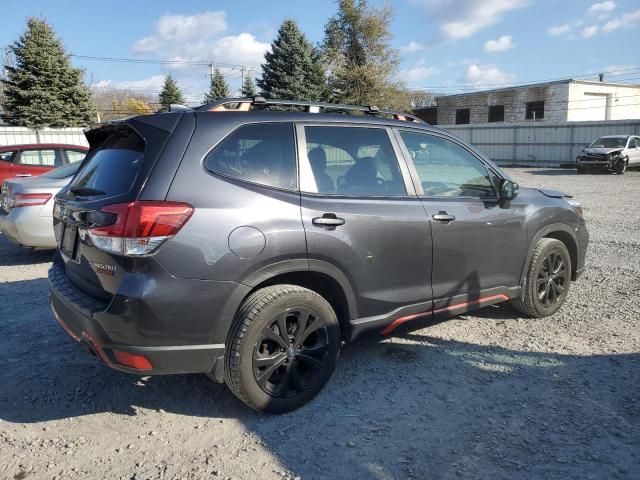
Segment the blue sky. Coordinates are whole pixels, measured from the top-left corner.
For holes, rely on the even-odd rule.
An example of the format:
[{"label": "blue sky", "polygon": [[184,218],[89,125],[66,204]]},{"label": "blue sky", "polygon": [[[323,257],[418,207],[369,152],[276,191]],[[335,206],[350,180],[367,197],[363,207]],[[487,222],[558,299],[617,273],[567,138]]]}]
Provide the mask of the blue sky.
[{"label": "blue sky", "polygon": [[[399,76],[412,88],[425,88],[442,94],[561,78],[596,78],[596,72],[607,71],[608,81],[640,83],[640,58],[636,47],[640,42],[640,4],[635,0],[595,1],[565,0],[393,0],[392,44],[400,50],[402,61]],[[264,53],[284,18],[294,18],[314,44],[322,40],[324,24],[337,8],[333,1],[274,0],[222,1],[184,0],[180,2],[160,0],[112,0],[108,2],[24,0],[3,0],[0,46],[7,46],[20,35],[29,16],[42,16],[52,24],[69,52],[78,55],[146,60],[213,61],[223,65],[243,64],[254,68],[253,75],[258,74]],[[73,63],[85,69],[87,81],[103,89],[126,88],[155,95],[165,74],[172,73],[191,102],[198,103],[207,87],[208,66],[188,63],[165,64],[100,61],[73,57]],[[237,88],[240,82],[240,70],[226,67],[224,71],[232,87]],[[381,5],[379,0],[370,0],[371,5]]]}]

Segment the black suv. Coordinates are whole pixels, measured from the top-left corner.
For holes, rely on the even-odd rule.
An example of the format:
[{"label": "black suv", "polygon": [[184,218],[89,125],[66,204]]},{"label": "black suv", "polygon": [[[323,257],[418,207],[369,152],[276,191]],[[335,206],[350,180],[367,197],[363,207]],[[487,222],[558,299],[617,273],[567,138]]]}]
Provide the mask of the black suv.
[{"label": "black suv", "polygon": [[[137,117],[96,127],[85,133],[92,148],[73,180],[56,198],[54,224],[59,249],[49,275],[51,302],[57,320],[74,339],[85,344],[111,368],[144,375],[201,372],[225,383],[242,402],[257,410],[285,412],[305,404],[323,388],[334,370],[341,344],[371,330],[387,335],[407,321],[439,319],[508,300],[520,311],[535,318],[555,313],[566,299],[570,285],[583,271],[588,237],[580,205],[561,192],[519,188],[500,168],[457,138],[408,115],[367,107],[268,100],[257,97],[224,100],[198,108]],[[296,111],[278,111],[283,104],[291,104]]]}]

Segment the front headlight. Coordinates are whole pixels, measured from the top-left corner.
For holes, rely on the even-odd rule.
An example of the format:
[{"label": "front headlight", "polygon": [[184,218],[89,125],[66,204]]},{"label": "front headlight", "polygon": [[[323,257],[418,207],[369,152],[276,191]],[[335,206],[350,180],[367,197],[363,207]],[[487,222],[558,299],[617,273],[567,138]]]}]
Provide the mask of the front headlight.
[{"label": "front headlight", "polygon": [[568,203],[572,206],[578,217],[583,218],[583,209],[581,203],[577,201],[572,199],[567,199]]}]

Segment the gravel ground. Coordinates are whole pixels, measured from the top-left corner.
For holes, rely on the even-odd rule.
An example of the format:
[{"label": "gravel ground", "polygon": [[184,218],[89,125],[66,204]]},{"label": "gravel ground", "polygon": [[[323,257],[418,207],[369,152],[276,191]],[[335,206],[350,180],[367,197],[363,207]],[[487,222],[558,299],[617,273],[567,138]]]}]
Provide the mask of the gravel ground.
[{"label": "gravel ground", "polygon": [[591,235],[586,274],[573,286],[567,303],[554,317],[538,320],[520,318],[509,306],[496,306],[438,324],[418,324],[399,330],[392,338],[369,337],[345,347],[333,380],[315,401],[298,411],[280,416],[258,415],[241,406],[224,387],[201,376],[137,377],[112,371],[77,347],[56,324],[47,304],[46,273],[51,255],[20,250],[0,238],[0,479],[52,479],[120,478],[125,479],[231,478],[235,479],[320,478],[384,479],[399,478],[573,478],[600,479],[640,477],[640,299],[637,288],[640,283],[640,171],[623,175],[577,175],[571,170],[512,170],[511,174],[522,184],[570,191],[583,203]]}]

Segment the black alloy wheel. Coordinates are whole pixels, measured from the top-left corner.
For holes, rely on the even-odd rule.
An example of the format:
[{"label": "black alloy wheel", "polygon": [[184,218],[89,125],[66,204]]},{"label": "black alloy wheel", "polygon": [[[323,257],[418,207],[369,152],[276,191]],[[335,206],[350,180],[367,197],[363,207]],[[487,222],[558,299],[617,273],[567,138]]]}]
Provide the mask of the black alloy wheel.
[{"label": "black alloy wheel", "polygon": [[546,256],[542,262],[542,267],[539,271],[537,281],[536,281],[538,290],[537,292],[538,298],[542,305],[549,308],[555,305],[561,297],[568,281],[568,271],[563,257],[558,251],[552,251]]},{"label": "black alloy wheel", "polygon": [[280,314],[263,328],[253,352],[253,368],[255,381],[265,393],[277,397],[289,397],[300,393],[312,386],[319,377],[326,366],[329,347],[329,338],[326,325],[322,321],[317,313],[306,308],[294,308]]}]

